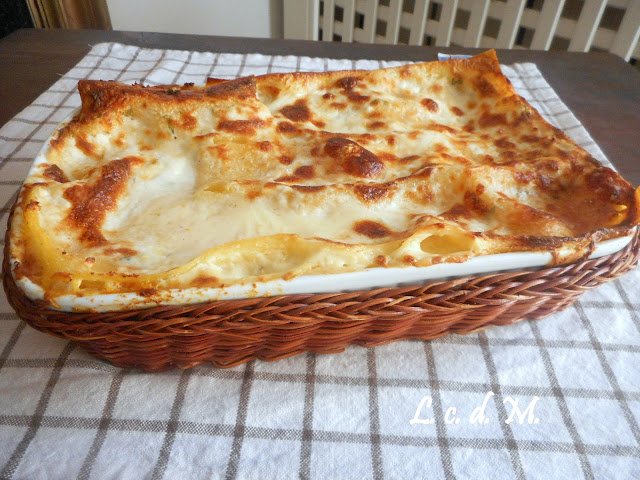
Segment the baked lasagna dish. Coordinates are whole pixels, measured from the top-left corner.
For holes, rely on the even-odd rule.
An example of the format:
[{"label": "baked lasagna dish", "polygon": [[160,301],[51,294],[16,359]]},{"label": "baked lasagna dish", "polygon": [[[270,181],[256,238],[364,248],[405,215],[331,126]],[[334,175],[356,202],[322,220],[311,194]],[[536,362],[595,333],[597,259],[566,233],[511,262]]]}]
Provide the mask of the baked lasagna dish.
[{"label": "baked lasagna dish", "polygon": [[302,277],[321,278],[328,285],[342,273],[376,270],[382,279],[386,268],[410,270],[437,264],[458,265],[476,257],[513,252],[550,252],[550,263],[563,264],[587,257],[599,242],[628,236],[638,222],[638,198],[632,186],[611,169],[603,166],[565,134],[545,121],[514,89],[502,73],[493,50],[474,57],[369,71],[270,74],[225,81],[210,78],[205,85],[147,87],[106,81],[79,81],[82,105],[77,115],[53,135],[28,177],[17,202],[10,227],[9,252],[13,278],[30,298],[48,302],[55,310],[69,298],[126,298],[131,301],[112,308],[212,300],[237,285],[249,296],[259,285],[286,284]]}]

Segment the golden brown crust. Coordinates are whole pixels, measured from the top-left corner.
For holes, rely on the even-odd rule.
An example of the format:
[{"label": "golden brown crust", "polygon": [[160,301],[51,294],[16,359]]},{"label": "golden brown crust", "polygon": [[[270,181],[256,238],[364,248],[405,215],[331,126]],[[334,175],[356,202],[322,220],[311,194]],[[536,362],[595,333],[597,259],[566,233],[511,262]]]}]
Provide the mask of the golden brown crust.
[{"label": "golden brown crust", "polygon": [[83,108],[51,141],[46,160],[24,186],[12,225],[11,246],[15,278],[27,278],[44,289],[46,299],[54,301],[61,295],[137,292],[149,299],[160,298],[166,289],[206,288],[322,273],[337,273],[373,267],[423,266],[445,262],[462,262],[473,256],[516,251],[550,251],[559,264],[587,255],[598,240],[623,236],[640,221],[638,192],[615,172],[603,166],[559,130],[547,123],[513,88],[501,72],[493,50],[469,59],[411,65],[383,70],[274,74],[230,80],[209,79],[204,87],[191,84],[152,87],[86,80],[78,83]]}]

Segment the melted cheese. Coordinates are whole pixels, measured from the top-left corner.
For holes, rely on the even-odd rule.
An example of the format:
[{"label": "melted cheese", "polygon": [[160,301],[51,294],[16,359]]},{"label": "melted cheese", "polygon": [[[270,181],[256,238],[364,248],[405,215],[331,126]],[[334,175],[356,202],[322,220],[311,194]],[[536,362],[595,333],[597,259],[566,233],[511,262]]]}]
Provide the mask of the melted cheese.
[{"label": "melted cheese", "polygon": [[14,214],[10,248],[16,279],[25,278],[42,287],[52,304],[61,295],[85,295],[223,286],[308,275],[356,271],[372,267],[424,266],[444,262],[461,262],[473,256],[514,251],[550,250],[559,264],[587,254],[595,240],[625,235],[638,221],[638,206],[631,186],[611,170],[602,166],[519,97],[502,74],[493,51],[469,59],[419,64],[374,71],[277,74],[226,81],[211,80],[205,87],[145,87],[95,81],[80,81],[82,112],[53,138],[44,162],[27,179]]}]

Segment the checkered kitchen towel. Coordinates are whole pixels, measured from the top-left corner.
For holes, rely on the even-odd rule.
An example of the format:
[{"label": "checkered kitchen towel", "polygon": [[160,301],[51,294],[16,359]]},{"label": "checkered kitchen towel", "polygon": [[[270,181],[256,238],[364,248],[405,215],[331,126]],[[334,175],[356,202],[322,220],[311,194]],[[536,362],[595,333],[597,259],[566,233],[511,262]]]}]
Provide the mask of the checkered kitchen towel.
[{"label": "checkered kitchen towel", "polygon": [[[2,297],[0,301],[0,478],[29,479],[96,479],[325,478],[338,479],[393,478],[640,478],[640,290],[640,275],[637,271],[588,293],[571,308],[538,322],[527,321],[466,336],[451,336],[431,342],[407,341],[373,349],[354,347],[339,355],[306,354],[273,363],[255,362],[225,371],[203,365],[189,370],[152,374],[121,370],[91,358],[67,342],[40,333],[21,323]],[[101,44],[0,131],[0,200],[3,229],[10,206],[35,154],[56,125],[80,104],[75,85],[80,78],[106,79],[151,84],[202,82],[208,76],[227,78],[278,71],[315,71],[392,66],[401,62],[204,53],[142,49],[118,44]],[[517,90],[546,117],[604,162],[602,152],[541,76],[534,64],[519,64],[503,68]]]}]

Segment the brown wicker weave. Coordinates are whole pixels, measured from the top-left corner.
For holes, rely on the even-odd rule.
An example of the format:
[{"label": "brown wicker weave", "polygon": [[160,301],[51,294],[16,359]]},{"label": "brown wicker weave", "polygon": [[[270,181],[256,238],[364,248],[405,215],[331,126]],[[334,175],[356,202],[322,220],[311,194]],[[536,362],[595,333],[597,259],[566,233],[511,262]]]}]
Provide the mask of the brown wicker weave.
[{"label": "brown wicker weave", "polygon": [[3,265],[3,284],[11,305],[22,319],[38,330],[71,340],[91,354],[122,367],[135,367],[148,371],[158,371],[176,367],[185,369],[207,361],[218,367],[231,367],[256,358],[271,361],[310,351],[321,353],[338,353],[351,343],[369,347],[406,339],[432,339],[452,333],[467,334],[492,325],[506,325],[524,318],[538,319],[569,306],[585,291],[617,278],[635,267],[639,256],[640,240],[637,232],[627,248],[611,255],[566,266],[459,278],[417,286],[389,288],[346,293],[306,294],[222,301],[186,306],[167,306],[133,311],[106,313],[70,313],[51,310],[28,299],[16,285],[10,272],[7,232]]}]

